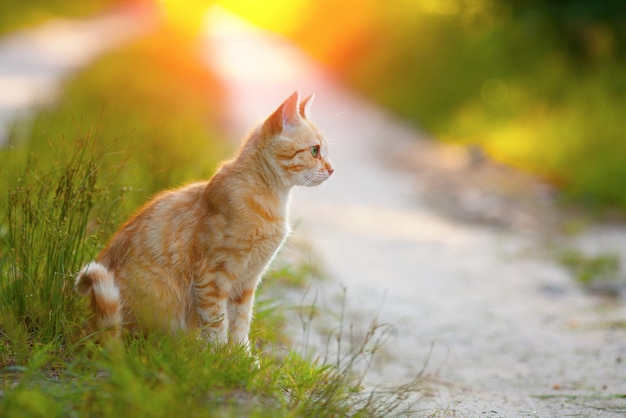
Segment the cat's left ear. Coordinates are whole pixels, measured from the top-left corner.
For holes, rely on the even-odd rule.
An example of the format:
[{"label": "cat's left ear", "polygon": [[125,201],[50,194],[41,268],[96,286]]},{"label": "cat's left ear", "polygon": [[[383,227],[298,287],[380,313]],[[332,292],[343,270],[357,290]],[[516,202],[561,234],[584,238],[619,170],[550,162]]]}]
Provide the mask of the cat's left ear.
[{"label": "cat's left ear", "polygon": [[298,126],[301,121],[298,102],[299,102],[299,92],[295,91],[281,106],[282,126],[282,130],[285,131],[289,130],[290,128]]},{"label": "cat's left ear", "polygon": [[263,125],[263,132],[266,137],[270,137],[278,135],[297,127],[302,121],[300,114],[298,102],[299,102],[299,93],[296,91],[279,106],[266,120]]},{"label": "cat's left ear", "polygon": [[305,99],[300,103],[299,112],[301,117],[306,119],[309,118],[311,105],[314,99],[314,94],[311,94],[310,96]]}]

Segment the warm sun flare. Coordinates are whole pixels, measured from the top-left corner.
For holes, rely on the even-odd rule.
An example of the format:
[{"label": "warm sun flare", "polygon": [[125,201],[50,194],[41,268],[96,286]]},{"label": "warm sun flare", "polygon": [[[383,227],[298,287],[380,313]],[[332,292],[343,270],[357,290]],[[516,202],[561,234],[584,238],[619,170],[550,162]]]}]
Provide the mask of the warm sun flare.
[{"label": "warm sun flare", "polygon": [[299,26],[300,22],[304,15],[308,0],[283,0],[261,1],[239,0],[220,0],[217,3],[255,24],[279,33],[288,33]]},{"label": "warm sun flare", "polygon": [[205,0],[158,0],[162,9],[163,15],[167,22],[179,30],[193,35],[199,33],[202,27],[204,15],[212,3]]}]

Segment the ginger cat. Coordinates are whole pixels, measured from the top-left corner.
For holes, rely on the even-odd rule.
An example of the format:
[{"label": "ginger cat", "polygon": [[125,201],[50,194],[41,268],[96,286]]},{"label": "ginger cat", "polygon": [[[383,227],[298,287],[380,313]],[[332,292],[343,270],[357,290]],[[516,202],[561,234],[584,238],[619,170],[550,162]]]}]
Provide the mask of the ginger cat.
[{"label": "ginger cat", "polygon": [[297,91],[251,133],[234,159],[224,164],[209,181],[190,184],[181,188],[160,193],[139,210],[121,227],[95,261],[86,265],[76,278],[76,290],[81,295],[90,297],[92,313],[86,327],[88,332],[102,331],[101,338],[119,337],[122,328],[146,331],[152,329],[171,331],[200,330],[207,340],[222,342],[232,341],[247,345],[255,291],[266,269],[289,233],[288,210],[291,188],[296,185],[317,186],[335,171],[327,157],[327,142],[307,116],[313,95],[300,103]]}]

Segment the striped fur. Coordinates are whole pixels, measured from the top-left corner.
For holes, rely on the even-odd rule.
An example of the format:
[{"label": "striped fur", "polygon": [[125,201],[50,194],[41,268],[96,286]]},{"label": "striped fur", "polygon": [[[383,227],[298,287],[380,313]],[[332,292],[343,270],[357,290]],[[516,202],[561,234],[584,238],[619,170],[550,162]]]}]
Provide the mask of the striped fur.
[{"label": "striped fur", "polygon": [[334,171],[327,157],[327,142],[307,116],[312,96],[300,103],[297,91],[247,137],[234,160],[224,163],[209,181],[190,184],[178,189],[161,192],[134,214],[118,231],[104,250],[77,275],[76,286],[78,293],[91,298],[92,316],[87,322],[88,331],[107,330],[106,336],[117,337],[122,328],[144,330],[157,329],[175,332],[182,330],[201,330],[206,339],[223,342],[230,340],[247,345],[255,291],[263,274],[289,233],[288,206],[291,188],[296,185],[315,186],[327,179]]}]

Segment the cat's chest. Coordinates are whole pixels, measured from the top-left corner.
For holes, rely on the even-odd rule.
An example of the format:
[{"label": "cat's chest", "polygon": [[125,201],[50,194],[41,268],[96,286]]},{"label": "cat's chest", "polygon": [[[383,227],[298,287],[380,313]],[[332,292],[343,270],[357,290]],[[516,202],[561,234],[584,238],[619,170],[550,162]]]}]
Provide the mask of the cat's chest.
[{"label": "cat's chest", "polygon": [[208,233],[205,237],[206,250],[211,255],[232,255],[239,259],[248,258],[261,259],[271,257],[276,250],[280,247],[290,232],[289,224],[285,216],[271,220],[248,216],[239,216],[230,218],[220,217],[213,219],[209,227],[204,230]]},{"label": "cat's chest", "polygon": [[243,227],[240,238],[243,243],[250,245],[249,252],[272,253],[283,243],[289,232],[288,223],[284,218],[273,222],[254,223]]},{"label": "cat's chest", "polygon": [[225,235],[222,245],[217,246],[210,257],[209,264],[222,259],[227,270],[235,277],[245,280],[256,277],[264,271],[286,239],[288,232],[287,222],[261,225],[240,225],[236,228],[239,232],[234,235],[230,233]]},{"label": "cat's chest", "polygon": [[204,240],[206,247],[206,261],[210,265],[225,266],[225,269],[237,277],[253,275],[263,270],[272,259],[286,238],[289,233],[288,214],[288,202],[281,199],[272,199],[264,198],[259,194],[240,194],[230,198],[229,203],[218,211],[207,216],[208,225],[204,229],[207,234]]},{"label": "cat's chest", "polygon": [[283,241],[289,232],[288,219],[288,199],[277,199],[260,198],[257,196],[247,196],[240,201],[240,209],[235,217],[231,219],[232,228],[229,230],[234,232],[245,242],[249,242],[254,243],[262,248],[267,247],[269,252],[273,247],[278,247]]}]

